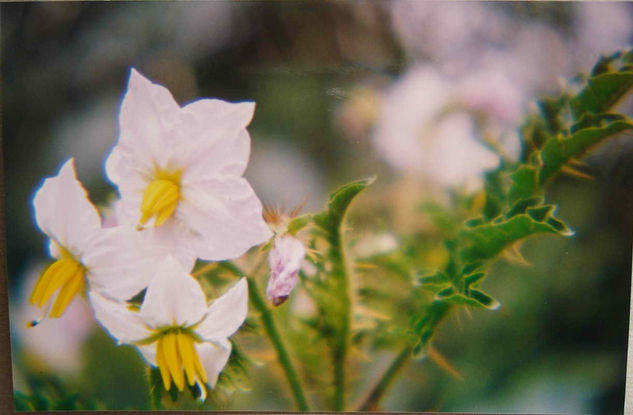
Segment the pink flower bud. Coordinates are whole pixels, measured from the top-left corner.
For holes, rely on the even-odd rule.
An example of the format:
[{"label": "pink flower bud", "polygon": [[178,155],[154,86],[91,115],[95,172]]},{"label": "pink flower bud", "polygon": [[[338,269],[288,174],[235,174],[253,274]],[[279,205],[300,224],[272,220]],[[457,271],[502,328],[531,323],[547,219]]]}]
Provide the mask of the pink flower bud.
[{"label": "pink flower bud", "polygon": [[305,255],[305,249],[303,245],[299,240],[292,236],[288,235],[276,238],[274,248],[270,251],[269,258],[269,264],[271,272],[267,290],[267,295],[270,301],[276,306],[280,305],[285,301],[296,284],[298,272],[301,267],[302,262]]}]

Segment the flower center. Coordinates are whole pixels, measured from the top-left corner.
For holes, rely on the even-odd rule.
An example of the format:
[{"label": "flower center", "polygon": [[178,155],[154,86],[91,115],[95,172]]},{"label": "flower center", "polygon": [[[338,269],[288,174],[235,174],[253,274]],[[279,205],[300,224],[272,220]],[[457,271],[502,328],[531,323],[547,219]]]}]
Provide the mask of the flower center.
[{"label": "flower center", "polygon": [[180,199],[180,172],[168,173],[161,171],[156,171],[156,179],[151,182],[145,189],[140,209],[142,214],[140,220],[140,225],[144,225],[153,217],[155,217],[155,226],[159,226],[172,216]]},{"label": "flower center", "polygon": [[206,372],[200,361],[198,354],[194,346],[195,341],[192,335],[185,331],[177,329],[175,330],[169,330],[159,337],[157,342],[156,357],[156,361],[160,371],[165,390],[170,390],[172,380],[180,391],[184,390],[185,380],[185,373],[189,384],[192,387],[197,381],[203,389],[203,384],[207,382],[207,377]]},{"label": "flower center", "polygon": [[29,300],[31,304],[41,307],[48,303],[54,293],[59,290],[57,297],[49,315],[55,318],[60,317],[77,293],[83,289],[85,282],[84,278],[86,270],[79,262],[66,252],[63,252],[61,258],[46,268],[35,285]]}]

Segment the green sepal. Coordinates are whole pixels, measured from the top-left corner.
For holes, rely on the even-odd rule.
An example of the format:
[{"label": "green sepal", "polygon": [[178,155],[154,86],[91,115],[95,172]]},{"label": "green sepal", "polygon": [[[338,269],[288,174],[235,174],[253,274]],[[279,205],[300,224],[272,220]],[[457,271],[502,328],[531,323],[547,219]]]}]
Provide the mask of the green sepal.
[{"label": "green sepal", "polygon": [[296,235],[296,233],[312,222],[313,218],[313,214],[303,214],[305,215],[298,216],[292,219],[288,223],[287,228],[287,232],[292,235]]}]

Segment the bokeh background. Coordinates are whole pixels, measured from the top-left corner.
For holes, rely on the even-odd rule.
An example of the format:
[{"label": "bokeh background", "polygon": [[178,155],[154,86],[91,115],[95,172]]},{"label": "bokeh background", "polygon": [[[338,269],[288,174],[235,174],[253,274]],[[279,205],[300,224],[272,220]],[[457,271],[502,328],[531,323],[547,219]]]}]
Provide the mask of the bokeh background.
[{"label": "bokeh background", "polygon": [[[118,347],[95,323],[88,306],[77,299],[63,318],[26,330],[26,323],[38,315],[24,300],[46,262],[43,236],[34,225],[31,198],[44,177],[54,175],[63,161],[75,156],[79,176],[95,203],[105,204],[113,192],[103,175],[103,162],[117,138],[117,117],[130,66],[169,89],[181,105],[199,97],[218,97],[229,101],[254,100],[257,105],[250,131],[252,139],[251,161],[246,174],[263,202],[289,208],[306,200],[304,211],[320,210],[334,187],[357,178],[377,175],[377,181],[355,207],[359,215],[375,215],[367,227],[353,230],[359,235],[379,229],[389,235],[407,233],[424,221],[416,207],[423,199],[442,198],[442,189],[448,185],[475,191],[491,157],[472,136],[475,112],[485,115],[487,131],[504,138],[499,144],[508,154],[516,153],[516,127],[540,95],[555,92],[580,70],[587,72],[600,55],[631,45],[633,38],[633,3],[431,2],[397,0],[342,2],[191,2],[43,3],[1,4],[3,145],[13,378],[15,391],[64,408],[148,409],[149,405],[145,365],[132,347]],[[613,140],[584,161],[590,179],[561,176],[550,185],[547,199],[560,205],[558,213],[576,232],[575,238],[536,237],[522,248],[529,267],[499,260],[486,283],[486,289],[504,305],[498,312],[457,313],[443,323],[434,344],[459,372],[457,376],[426,360],[409,364],[383,403],[383,410],[426,411],[622,413],[628,328],[633,222],[633,139],[629,133]],[[294,410],[283,379],[270,356],[259,356],[248,384],[210,407],[226,409]],[[370,384],[390,360],[386,351],[365,363]],[[470,111],[434,125],[430,118],[448,105],[462,106]],[[435,141],[416,132],[425,126],[457,141]],[[619,109],[632,114],[630,97]],[[438,164],[450,172],[438,176]]]}]

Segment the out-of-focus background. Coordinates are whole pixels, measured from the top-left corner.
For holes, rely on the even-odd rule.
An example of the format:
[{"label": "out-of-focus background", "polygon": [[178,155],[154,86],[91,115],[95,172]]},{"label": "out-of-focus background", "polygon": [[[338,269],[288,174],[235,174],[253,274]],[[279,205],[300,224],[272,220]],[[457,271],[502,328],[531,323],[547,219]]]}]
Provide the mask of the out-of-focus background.
[{"label": "out-of-focus background", "polygon": [[[319,211],[336,185],[375,174],[379,178],[354,208],[373,217],[367,229],[353,229],[360,235],[378,228],[387,238],[423,227],[416,205],[426,198],[442,200],[446,186],[474,193],[481,184],[481,173],[498,162],[491,145],[510,158],[518,155],[517,126],[542,94],[558,92],[568,78],[589,69],[599,56],[630,45],[633,40],[633,3],[431,2],[397,0],[352,2],[208,2],[34,3],[1,5],[3,150],[5,171],[7,248],[14,388],[21,393],[51,400],[61,408],[141,409],[150,407],[144,363],[130,346],[119,347],[95,324],[87,304],[77,299],[62,319],[45,321],[36,328],[26,329],[26,323],[39,314],[25,302],[31,286],[47,262],[44,237],[34,225],[31,198],[44,177],[54,175],[65,160],[75,156],[78,174],[96,204],[105,204],[113,191],[104,178],[103,162],[117,138],[117,117],[130,66],[169,89],[180,104],[202,97],[216,97],[231,101],[254,100],[257,105],[250,131],[252,139],[251,159],[246,175],[260,198],[268,204],[290,208],[307,199],[304,211]],[[457,313],[443,324],[434,344],[459,372],[456,376],[427,361],[410,363],[383,403],[382,409],[403,411],[619,413],[623,408],[633,226],[633,137],[629,134],[613,140],[584,161],[592,179],[562,176],[553,182],[546,198],[560,205],[559,214],[576,232],[575,238],[536,237],[522,248],[530,267],[498,261],[486,283],[486,289],[504,305],[498,312]],[[294,406],[275,362],[263,356],[251,371],[250,389],[236,391],[213,407],[221,409],[292,410]],[[388,353],[373,355],[367,380],[354,383],[357,389],[375,379],[390,359]],[[633,114],[630,97],[619,109]],[[486,147],[480,137],[495,137]]]}]

